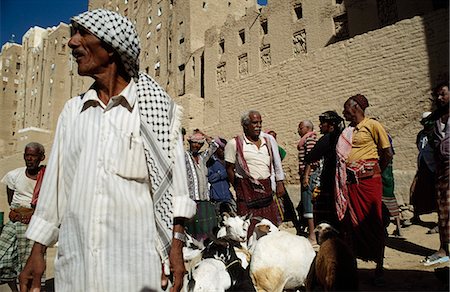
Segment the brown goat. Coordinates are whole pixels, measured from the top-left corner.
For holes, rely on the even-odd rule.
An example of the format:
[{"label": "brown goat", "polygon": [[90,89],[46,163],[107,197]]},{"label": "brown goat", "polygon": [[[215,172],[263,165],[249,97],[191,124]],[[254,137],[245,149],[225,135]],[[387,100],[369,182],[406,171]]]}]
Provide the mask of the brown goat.
[{"label": "brown goat", "polygon": [[343,240],[337,237],[338,232],[330,225],[326,223],[321,223],[315,229],[317,241],[320,245],[319,251],[311,266],[306,282],[306,291],[358,291],[357,265],[356,258],[351,250]]}]

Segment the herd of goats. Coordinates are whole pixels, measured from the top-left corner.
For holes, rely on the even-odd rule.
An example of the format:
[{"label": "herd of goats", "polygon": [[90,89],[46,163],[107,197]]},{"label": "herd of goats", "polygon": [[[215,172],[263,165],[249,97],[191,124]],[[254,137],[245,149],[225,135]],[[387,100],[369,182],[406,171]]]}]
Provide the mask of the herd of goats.
[{"label": "herd of goats", "polygon": [[238,216],[234,214],[224,213],[218,231],[202,243],[197,241],[187,234],[187,240],[186,245],[183,249],[185,263],[187,271],[184,282],[184,291],[266,291],[270,292],[295,291],[358,291],[357,265],[355,257],[349,247],[337,236],[337,232],[333,227],[326,223],[319,224],[315,230],[318,243],[320,247],[317,253],[307,238],[280,229],[267,219],[259,218],[260,222],[256,224],[253,234],[247,240],[247,233],[250,223],[250,216]]}]

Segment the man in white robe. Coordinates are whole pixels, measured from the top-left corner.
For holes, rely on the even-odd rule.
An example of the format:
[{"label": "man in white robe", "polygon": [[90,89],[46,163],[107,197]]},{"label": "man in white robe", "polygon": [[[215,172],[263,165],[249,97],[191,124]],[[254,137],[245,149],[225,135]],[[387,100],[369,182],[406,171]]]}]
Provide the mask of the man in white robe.
[{"label": "man in white robe", "polygon": [[167,286],[169,273],[173,276],[173,291],[180,291],[185,270],[182,254],[184,235],[184,221],[195,214],[195,203],[189,198],[187,186],[181,132],[181,110],[152,78],[138,71],[139,39],[133,24],[126,18],[112,11],[99,9],[82,13],[71,20],[72,35],[68,44],[78,65],[78,73],[82,76],[90,76],[96,81],[86,93],[68,100],[59,118],[54,142],[36,211],[26,235],[36,242],[26,266],[20,276],[21,289],[38,287],[37,280],[46,267],[42,255],[46,248],[58,240],[58,253],[55,265],[55,291],[159,291]]}]

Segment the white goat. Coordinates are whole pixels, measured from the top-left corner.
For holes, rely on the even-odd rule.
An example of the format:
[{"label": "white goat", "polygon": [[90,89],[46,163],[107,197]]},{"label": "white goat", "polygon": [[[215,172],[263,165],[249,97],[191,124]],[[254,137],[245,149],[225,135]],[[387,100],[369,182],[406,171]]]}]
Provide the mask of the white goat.
[{"label": "white goat", "polygon": [[293,289],[304,285],[311,264],[315,256],[315,253],[307,238],[298,236],[286,231],[279,231],[275,228],[266,235],[259,238],[252,248],[254,248],[250,265],[250,274],[257,291],[261,291],[280,292],[284,289]]},{"label": "white goat", "polygon": [[232,216],[224,212],[222,226],[219,230],[217,234],[217,238],[227,238],[237,243],[234,248],[237,256],[241,261],[241,264],[244,269],[246,269],[250,261],[250,254],[247,248],[247,235],[251,217],[250,215],[244,216]]},{"label": "white goat", "polygon": [[188,279],[187,286],[189,287],[185,287],[185,291],[202,292],[208,292],[212,291],[219,292],[224,291],[231,287],[231,278],[228,272],[224,263],[220,260],[215,259],[211,258],[204,259],[195,266],[192,271],[191,279]]},{"label": "white goat", "polygon": [[276,232],[280,230],[275,226],[270,220],[263,218],[260,222],[256,224],[253,233],[250,237],[248,241],[248,249],[250,253],[254,253],[253,252],[256,246],[257,241],[263,236],[264,236],[272,232]]}]

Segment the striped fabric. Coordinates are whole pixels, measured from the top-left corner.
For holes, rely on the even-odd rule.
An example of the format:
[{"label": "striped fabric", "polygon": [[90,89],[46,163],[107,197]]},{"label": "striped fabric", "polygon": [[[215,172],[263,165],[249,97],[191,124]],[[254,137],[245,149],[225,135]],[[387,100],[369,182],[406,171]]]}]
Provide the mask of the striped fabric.
[{"label": "striped fabric", "polygon": [[393,173],[393,169],[392,162],[391,162],[382,173],[383,192],[382,201],[389,211],[390,216],[395,218],[400,216],[400,210],[394,192],[394,185],[395,183]]},{"label": "striped fabric", "polygon": [[[67,102],[59,118],[55,139],[42,186],[37,208],[26,234],[29,238],[48,246],[59,240],[57,260],[55,264],[55,291],[138,291],[145,290],[160,291],[161,260],[157,250],[158,244],[151,191],[140,128],[139,112],[136,100],[136,85],[132,80],[119,96],[112,97],[107,106],[99,100],[95,90],[91,89],[82,96],[73,98]],[[180,143],[174,154],[176,163],[183,167],[175,167],[173,179],[178,184],[186,184],[185,180],[183,150]],[[191,217],[191,205],[186,204],[182,206],[174,206],[174,216]],[[174,194],[187,197],[187,194]]]},{"label": "striped fabric", "polygon": [[[304,161],[305,157],[314,147],[318,139],[317,138],[317,134],[314,132],[308,132],[308,133],[304,135],[307,137],[302,137],[297,147],[298,151],[299,172],[302,177],[305,168],[305,164]],[[318,162],[315,162],[310,164],[313,169],[320,165],[319,164]]]}]

